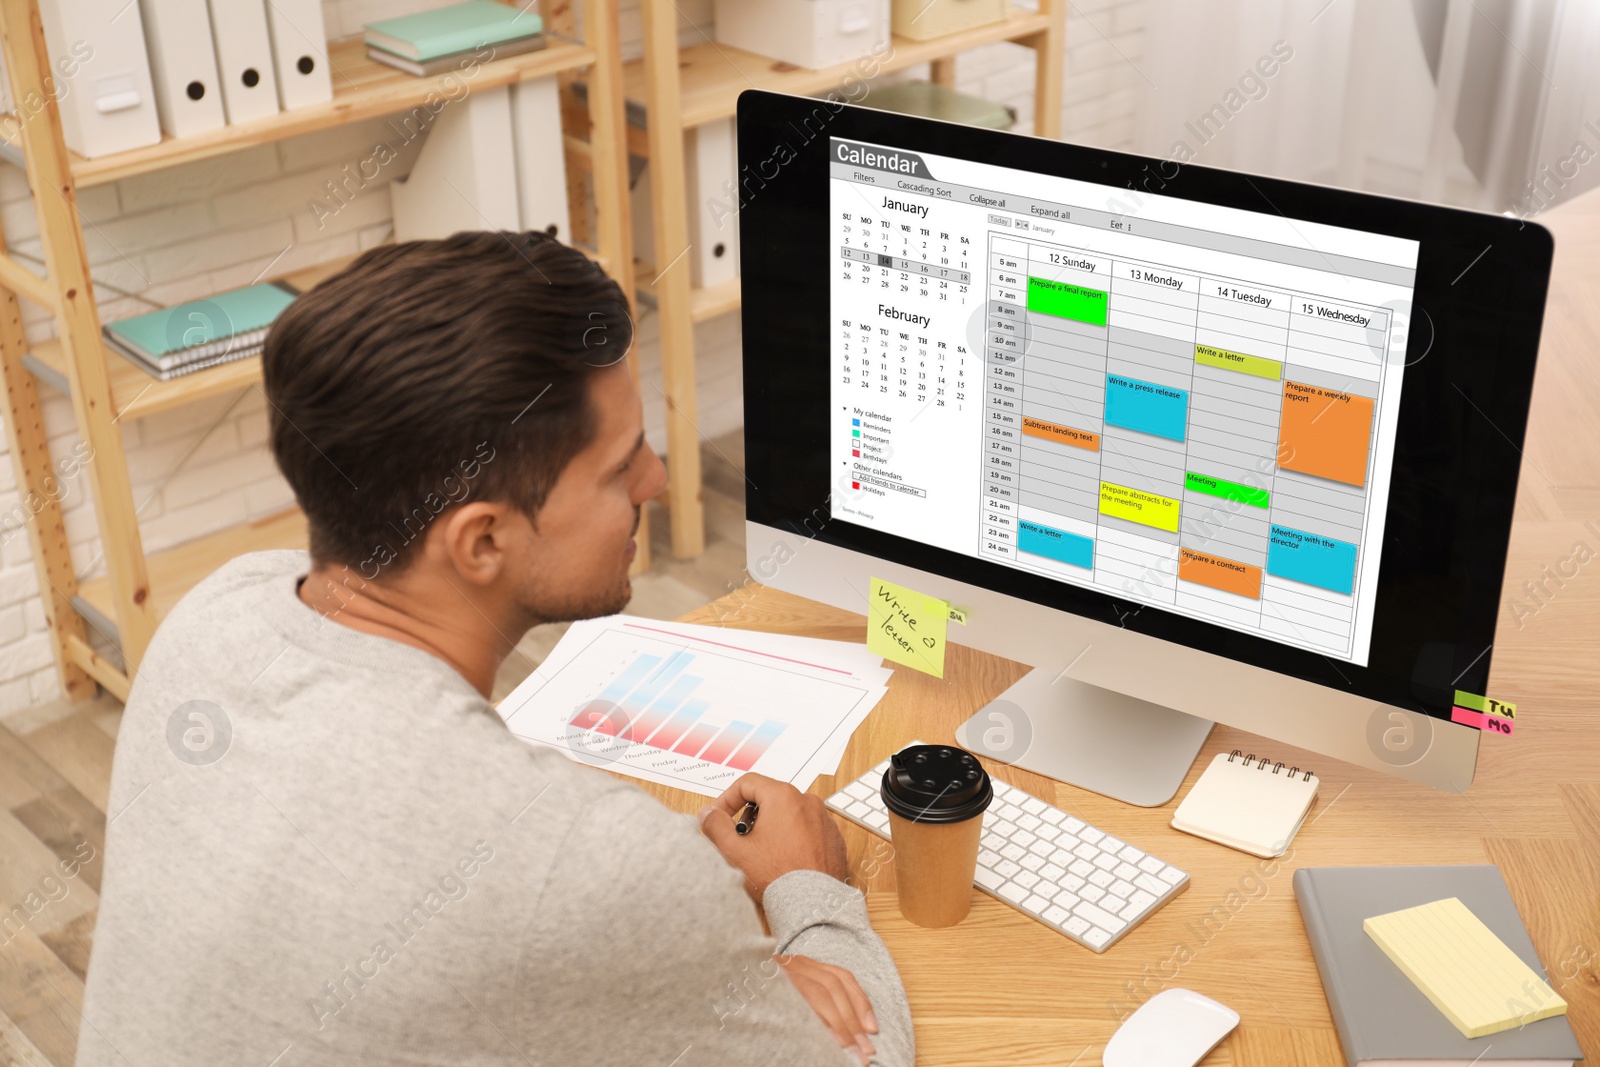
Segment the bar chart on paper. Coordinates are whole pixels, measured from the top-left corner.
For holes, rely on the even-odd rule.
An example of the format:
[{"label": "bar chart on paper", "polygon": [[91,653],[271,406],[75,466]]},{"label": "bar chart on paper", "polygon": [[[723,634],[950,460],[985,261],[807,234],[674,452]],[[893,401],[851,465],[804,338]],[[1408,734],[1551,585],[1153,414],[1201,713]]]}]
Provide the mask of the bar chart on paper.
[{"label": "bar chart on paper", "polygon": [[696,642],[671,633],[651,633],[645,626],[586,629],[570,635],[579,645],[552,659],[502,705],[501,712],[513,734],[526,742],[556,748],[578,761],[714,796],[748,770],[789,782],[838,751],[882,690],[847,670],[708,641]]},{"label": "bar chart on paper", "polygon": [[671,752],[742,771],[749,770],[786,730],[786,723],[769,719],[756,723],[732,719],[725,722],[703,721],[711,702],[694,696],[705,680],[688,672],[696,656],[688,651],[676,651],[665,657],[640,653],[627,663],[596,699],[580,707],[568,722],[570,728],[591,733],[597,744],[633,742],[661,752]]}]

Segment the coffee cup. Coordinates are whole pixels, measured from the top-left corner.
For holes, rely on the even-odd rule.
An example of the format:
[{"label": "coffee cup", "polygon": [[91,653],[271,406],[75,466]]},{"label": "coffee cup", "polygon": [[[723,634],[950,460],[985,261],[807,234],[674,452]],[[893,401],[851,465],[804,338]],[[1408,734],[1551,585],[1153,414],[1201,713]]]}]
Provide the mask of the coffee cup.
[{"label": "coffee cup", "polygon": [[879,788],[888,812],[901,914],[917,925],[933,928],[953,926],[965,918],[969,911],[985,810],[994,798],[990,777],[974,755],[954,746],[918,744],[893,755]]}]

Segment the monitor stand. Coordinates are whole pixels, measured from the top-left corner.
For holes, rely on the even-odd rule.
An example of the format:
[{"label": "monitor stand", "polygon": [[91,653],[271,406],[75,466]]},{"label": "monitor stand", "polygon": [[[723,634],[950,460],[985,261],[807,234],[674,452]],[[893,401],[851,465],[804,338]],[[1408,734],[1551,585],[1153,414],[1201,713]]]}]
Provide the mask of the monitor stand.
[{"label": "monitor stand", "polygon": [[1154,808],[1168,802],[1176,793],[1214,724],[1210,721],[1083,682],[1057,677],[1035,668],[957,729],[956,739],[965,749],[1135,805]]}]

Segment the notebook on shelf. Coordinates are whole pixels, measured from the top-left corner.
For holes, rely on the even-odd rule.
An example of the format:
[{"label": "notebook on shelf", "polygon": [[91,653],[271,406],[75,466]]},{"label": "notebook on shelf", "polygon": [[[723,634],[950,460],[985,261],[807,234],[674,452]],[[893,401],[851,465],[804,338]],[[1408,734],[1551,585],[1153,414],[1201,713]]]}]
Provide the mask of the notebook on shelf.
[{"label": "notebook on shelf", "polygon": [[271,324],[297,296],[293,289],[278,283],[263,283],[104,325],[103,333],[109,346],[160,380],[167,380],[209,367],[259,354]]},{"label": "notebook on shelf", "polygon": [[1369,919],[1455,897],[1525,964],[1541,975],[1545,973],[1498,868],[1491,865],[1304,868],[1294,873],[1293,888],[1348,1067],[1569,1067],[1582,1060],[1582,1052],[1565,1016],[1548,1018],[1514,1029],[1478,1038],[1466,1038],[1363,929]]},{"label": "notebook on shelf", "polygon": [[539,34],[543,28],[540,16],[491,0],[468,0],[460,3],[401,17],[376,21],[365,25],[364,43],[400,57],[419,63],[470,50],[485,44],[498,46],[517,39]]},{"label": "notebook on shelf", "polygon": [[1282,855],[1305,820],[1321,782],[1313,773],[1234,750],[1229,756],[1218,753],[1175,811],[1170,824],[1176,829],[1257,856],[1269,858]]},{"label": "notebook on shelf", "polygon": [[[450,53],[427,61],[415,61],[388,51],[375,45],[369,45],[367,49],[368,58],[419,77],[426,77],[461,69],[464,62],[471,58],[477,61],[481,51],[476,46],[457,52]],[[491,46],[492,54],[480,57],[482,61],[498,60],[543,49],[548,45],[548,38],[541,33]]]}]

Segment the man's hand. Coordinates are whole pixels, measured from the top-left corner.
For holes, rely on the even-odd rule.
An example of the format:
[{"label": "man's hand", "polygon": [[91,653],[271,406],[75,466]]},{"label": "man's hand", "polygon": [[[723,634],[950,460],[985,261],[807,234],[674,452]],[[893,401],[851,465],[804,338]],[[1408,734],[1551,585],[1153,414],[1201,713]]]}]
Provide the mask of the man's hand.
[{"label": "man's hand", "polygon": [[875,1048],[868,1035],[877,1033],[878,1028],[869,1000],[850,971],[800,955],[778,955],[773,958],[783,967],[792,983],[828,1028],[841,1047],[853,1050],[866,1067]]},{"label": "man's hand", "polygon": [[[794,870],[818,870],[843,881],[848,872],[846,849],[840,832],[819,797],[801,793],[791,785],[752,773],[743,775],[710,806],[701,811],[701,829],[729,863],[745,875],[747,891],[759,905],[769,883]],[[738,835],[733,823],[746,804],[752,800],[760,807],[756,823],[748,834]]]}]

